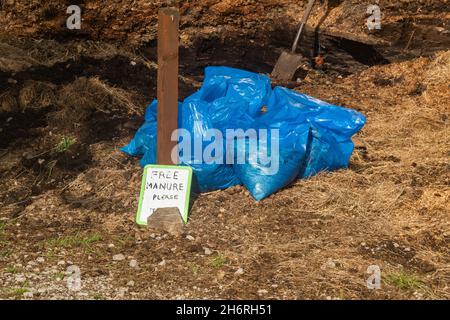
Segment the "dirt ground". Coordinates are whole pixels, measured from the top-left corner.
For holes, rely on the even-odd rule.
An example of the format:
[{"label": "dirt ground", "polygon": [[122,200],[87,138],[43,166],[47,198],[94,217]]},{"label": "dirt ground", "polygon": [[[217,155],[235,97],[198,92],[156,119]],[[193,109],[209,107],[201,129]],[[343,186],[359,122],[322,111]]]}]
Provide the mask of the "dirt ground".
[{"label": "dirt ground", "polygon": [[[0,299],[426,299],[448,299],[450,295],[450,129],[450,17],[448,1],[379,1],[383,15],[381,31],[369,32],[365,24],[368,0],[331,1],[328,12],[325,0],[316,7],[301,49],[307,58],[297,81],[285,85],[337,105],[357,109],[367,117],[367,125],[354,139],[356,147],[349,168],[299,181],[258,203],[242,186],[198,195],[190,212],[190,220],[180,238],[138,226],[134,221],[142,172],[137,160],[119,152],[142,123],[144,108],[156,95],[156,8],[170,1],[76,1],[83,9],[83,27],[79,32],[65,29],[67,1],[39,1],[1,0],[0,5],[0,205]],[[288,48],[306,1],[247,1],[204,1],[172,1],[181,8],[180,95],[181,100],[200,86],[205,65],[226,65],[269,74],[281,50]],[[381,290],[369,290],[366,285],[367,270],[370,265],[379,265],[382,275]],[[74,265],[80,268],[82,290],[70,291],[67,285],[73,275],[67,268]],[[325,57],[325,68],[317,71],[308,64],[319,50]],[[323,20],[318,36],[313,30]]]}]

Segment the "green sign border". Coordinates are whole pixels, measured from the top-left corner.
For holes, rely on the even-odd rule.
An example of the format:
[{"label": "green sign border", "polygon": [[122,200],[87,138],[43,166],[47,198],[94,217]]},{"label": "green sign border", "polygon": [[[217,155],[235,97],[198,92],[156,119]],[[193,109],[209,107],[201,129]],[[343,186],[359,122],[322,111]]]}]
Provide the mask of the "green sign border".
[{"label": "green sign border", "polygon": [[188,166],[160,165],[148,165],[144,167],[142,179],[138,208],[136,216],[136,223],[144,226],[148,225],[147,221],[143,221],[140,219],[142,208],[146,182],[147,178],[147,173],[148,169],[169,169],[184,170],[188,171],[188,177],[187,190],[188,194],[186,195],[185,204],[185,209],[183,215],[183,221],[185,225],[188,221],[188,217],[190,200],[191,191],[192,173],[192,168]]}]

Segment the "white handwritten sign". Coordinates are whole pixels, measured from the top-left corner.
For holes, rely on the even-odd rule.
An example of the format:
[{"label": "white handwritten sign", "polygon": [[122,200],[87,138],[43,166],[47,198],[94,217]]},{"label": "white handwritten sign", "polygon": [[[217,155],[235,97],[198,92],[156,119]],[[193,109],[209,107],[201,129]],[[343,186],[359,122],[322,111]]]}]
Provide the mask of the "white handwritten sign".
[{"label": "white handwritten sign", "polygon": [[149,165],[144,168],[144,172],[142,182],[138,210],[136,218],[136,222],[141,225],[147,225],[147,220],[157,209],[174,207],[178,208],[184,222],[187,223],[190,197],[192,174],[192,170],[190,167],[178,166]]}]

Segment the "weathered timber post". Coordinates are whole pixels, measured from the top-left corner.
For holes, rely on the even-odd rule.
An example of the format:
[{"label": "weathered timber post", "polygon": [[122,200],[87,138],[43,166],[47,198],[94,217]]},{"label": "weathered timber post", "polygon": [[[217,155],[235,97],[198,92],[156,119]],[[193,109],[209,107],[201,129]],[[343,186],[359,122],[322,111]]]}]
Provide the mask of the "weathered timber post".
[{"label": "weathered timber post", "polygon": [[167,165],[178,164],[178,159],[172,159],[171,154],[172,149],[177,145],[177,141],[171,141],[172,132],[178,128],[178,79],[179,57],[179,22],[180,18],[178,10],[171,8],[164,8],[159,10],[158,35],[158,66],[157,89],[158,108],[157,115],[157,162],[161,165]]}]

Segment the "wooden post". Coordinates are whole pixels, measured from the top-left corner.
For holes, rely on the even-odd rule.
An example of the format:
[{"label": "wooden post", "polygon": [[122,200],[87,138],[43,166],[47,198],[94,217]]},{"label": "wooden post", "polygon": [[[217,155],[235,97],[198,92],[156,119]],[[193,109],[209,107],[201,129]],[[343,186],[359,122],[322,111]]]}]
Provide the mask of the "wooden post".
[{"label": "wooden post", "polygon": [[174,163],[171,158],[172,149],[177,145],[177,141],[171,141],[172,132],[178,128],[178,78],[179,56],[179,14],[178,10],[171,8],[164,8],[159,10],[158,35],[158,66],[157,89],[158,108],[157,115],[157,162],[161,165],[167,165],[178,164],[178,158]]}]

